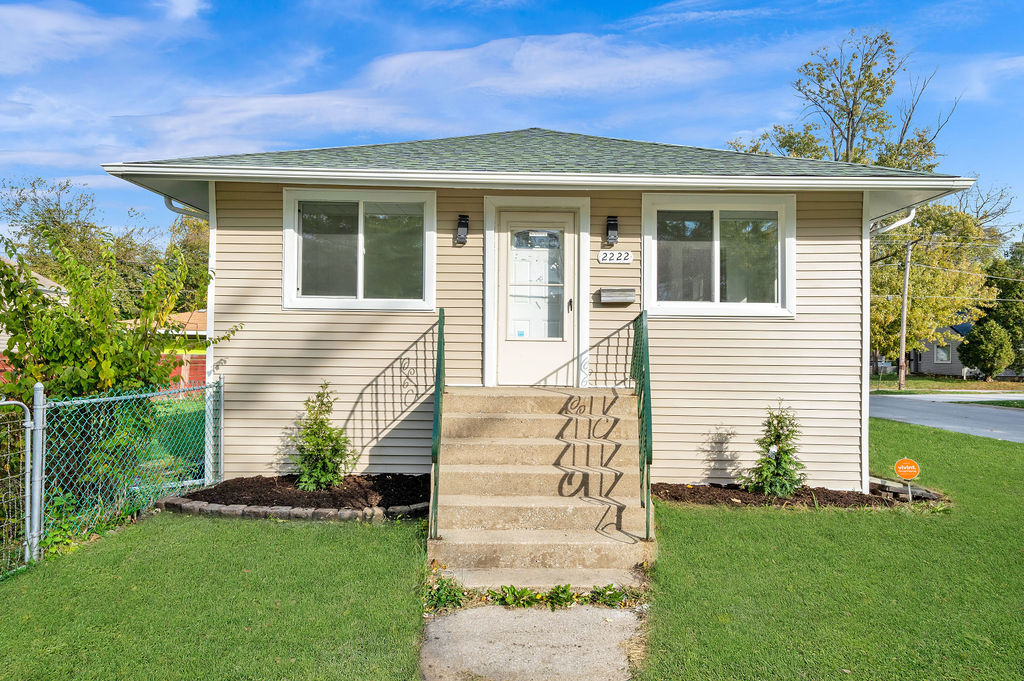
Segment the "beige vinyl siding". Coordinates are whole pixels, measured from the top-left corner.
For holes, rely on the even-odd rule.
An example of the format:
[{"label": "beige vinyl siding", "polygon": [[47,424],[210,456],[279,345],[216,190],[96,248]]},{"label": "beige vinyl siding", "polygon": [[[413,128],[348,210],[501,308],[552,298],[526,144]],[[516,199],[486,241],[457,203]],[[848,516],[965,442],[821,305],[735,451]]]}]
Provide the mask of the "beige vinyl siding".
[{"label": "beige vinyl siding", "polygon": [[[654,441],[653,480],[671,482],[728,482],[732,474],[749,467],[756,457],[755,439],[759,436],[765,408],[781,399],[798,414],[803,429],[800,454],[811,484],[848,489],[861,488],[862,289],[862,206],[860,193],[798,193],[797,198],[797,318],[771,318],[657,317],[650,320]],[[620,240],[639,250],[639,200],[618,207],[630,218],[620,228]],[[595,337],[636,315],[638,307],[619,312],[593,313]],[[601,278],[596,265],[591,278],[596,286]]]},{"label": "beige vinyl siding", "polygon": [[[225,473],[228,477],[273,472],[286,465],[284,436],[302,410],[302,402],[326,378],[338,396],[335,415],[362,454],[359,470],[421,472],[428,471],[436,314],[432,312],[349,312],[282,309],[282,185],[257,183],[217,183],[217,254],[215,328],[219,334],[236,324],[244,325],[234,338],[215,349],[215,370],[225,375]],[[480,383],[482,359],[482,244],[478,234],[466,246],[454,247],[452,237],[458,212],[469,212],[475,225],[482,224],[482,197],[474,209],[461,196],[438,194],[437,305],[446,308],[447,373],[450,382]]]},{"label": "beige vinyl siding", "polygon": [[[797,319],[661,318],[651,320],[655,440],[655,481],[726,481],[719,470],[749,466],[765,407],[781,397],[799,413],[804,429],[802,456],[813,483],[852,489],[860,486],[861,308],[861,197],[855,193],[801,193],[797,201]],[[226,378],[225,473],[232,476],[270,472],[282,467],[283,436],[322,377],[329,379],[339,396],[336,413],[362,454],[360,470],[427,472],[429,460],[434,313],[281,310],[282,185],[217,183],[216,331],[221,333],[236,322],[245,325],[235,338],[215,350],[216,367]],[[482,383],[483,315],[483,196],[516,193],[468,189],[438,189],[437,194],[437,305],[446,309],[447,380],[454,385]],[[593,384],[610,385],[624,383],[631,338],[629,324],[642,305],[600,305],[596,297],[601,286],[633,286],[641,294],[641,192],[637,191],[587,192],[591,200],[590,318],[591,372]],[[619,216],[620,241],[615,248],[632,250],[635,261],[629,265],[598,265],[608,214]],[[718,426],[733,429],[724,462],[708,461],[708,440]],[[468,244],[456,247],[452,238],[459,213],[470,215]],[[580,196],[581,192],[518,192],[538,196]]]}]

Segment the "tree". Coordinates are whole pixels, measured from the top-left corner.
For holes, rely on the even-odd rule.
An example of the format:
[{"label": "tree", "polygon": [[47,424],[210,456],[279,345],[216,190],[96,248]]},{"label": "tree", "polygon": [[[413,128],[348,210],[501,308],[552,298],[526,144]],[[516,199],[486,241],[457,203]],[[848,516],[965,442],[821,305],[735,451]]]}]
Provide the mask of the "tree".
[{"label": "tree", "polygon": [[1007,367],[1019,374],[1024,374],[1024,242],[1018,242],[1011,245],[1005,256],[995,259],[988,268],[988,286],[995,289],[997,301],[987,312],[982,320],[992,320],[1005,329],[1009,336],[1014,357]]},{"label": "tree", "polygon": [[[32,270],[60,282],[66,277],[55,247],[59,246],[79,263],[94,268],[104,267],[101,248],[109,249],[115,283],[108,291],[119,319],[135,318],[139,312],[137,302],[143,290],[143,284],[154,275],[156,266],[161,259],[159,250],[152,244],[154,236],[151,229],[138,226],[129,226],[114,232],[97,224],[93,194],[67,180],[50,181],[35,179],[20,183],[0,182],[0,216],[11,225],[13,240]],[[204,266],[199,274],[206,274]]]},{"label": "tree", "polygon": [[871,302],[871,348],[877,353],[891,357],[898,356],[901,307],[903,287],[903,264],[907,242],[916,241],[912,254],[907,325],[907,349],[925,351],[929,341],[949,342],[954,336],[953,332],[943,329],[954,324],[979,320],[995,301],[997,290],[986,284],[985,267],[998,251],[1001,236],[981,226],[975,218],[950,206],[930,205],[919,208],[916,219],[910,224],[886,233],[872,240]]},{"label": "tree", "polygon": [[182,216],[174,221],[170,227],[170,239],[165,254],[165,259],[168,265],[172,265],[180,252],[188,269],[183,294],[178,301],[177,310],[184,311],[207,308],[207,289],[209,281],[209,223],[202,218]]},{"label": "tree", "polygon": [[972,328],[958,348],[958,355],[961,362],[966,366],[977,370],[983,374],[986,381],[992,381],[993,377],[1005,370],[1014,359],[1014,354],[1009,333],[1001,326],[993,320],[985,320]]},{"label": "tree", "polygon": [[0,239],[0,245],[12,262],[0,261],[0,325],[9,335],[5,352],[9,368],[0,375],[0,394],[25,401],[30,400],[34,383],[42,382],[48,394],[58,399],[169,383],[172,371],[180,362],[167,347],[176,342],[179,352],[212,344],[232,336],[236,328],[217,339],[188,338],[171,317],[187,277],[187,268],[180,254],[173,269],[157,263],[136,296],[137,319],[125,324],[112,298],[122,282],[116,263],[114,236],[103,235],[95,261],[85,262],[62,242],[56,230],[48,233],[48,251],[55,256],[61,275],[60,284],[66,299],[59,301],[40,292],[26,262],[9,239]]},{"label": "tree", "polygon": [[805,117],[812,119],[801,128],[778,125],[749,141],[738,139],[728,142],[732,148],[741,151],[805,157],[931,171],[936,166],[938,155],[935,140],[948,121],[956,105],[946,114],[939,113],[934,124],[922,126],[916,123],[919,103],[932,77],[911,79],[909,98],[895,104],[890,101],[896,89],[897,76],[905,71],[910,55],[897,53],[895,41],[887,31],[873,33],[852,31],[836,45],[822,47],[812,53],[811,59],[798,68],[798,77],[791,85],[803,104]]},{"label": "tree", "polygon": [[800,426],[795,414],[780,402],[777,408],[769,407],[763,425],[763,435],[755,442],[762,454],[754,466],[740,478],[740,486],[747,491],[758,493],[773,497],[790,497],[804,482],[804,476],[800,471],[806,466],[797,460],[797,443],[800,433]]}]

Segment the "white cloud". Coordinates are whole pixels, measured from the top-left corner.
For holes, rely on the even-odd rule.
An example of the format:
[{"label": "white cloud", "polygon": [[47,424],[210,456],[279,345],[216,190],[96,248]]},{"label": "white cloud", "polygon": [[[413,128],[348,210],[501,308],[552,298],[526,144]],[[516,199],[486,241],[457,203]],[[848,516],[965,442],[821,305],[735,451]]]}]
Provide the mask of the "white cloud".
[{"label": "white cloud", "polygon": [[439,89],[443,91],[472,90],[507,96],[539,97],[570,93],[587,94],[642,90],[653,87],[690,85],[715,79],[729,70],[728,62],[708,50],[653,47],[642,43],[628,42],[616,37],[584,34],[563,34],[493,40],[471,48],[406,53],[377,60],[367,70],[365,81],[370,87],[396,92],[406,88],[418,91]]},{"label": "white cloud", "polygon": [[[376,59],[338,88],[283,94],[280,89],[295,87],[304,68],[317,68],[324,54],[313,46],[300,51],[282,45],[283,56],[268,55],[268,60],[289,67],[246,73],[230,82],[192,82],[175,77],[173,68],[126,79],[115,73],[94,76],[86,86],[56,91],[22,87],[0,97],[0,129],[8,132],[0,162],[86,169],[102,162],[255,151],[280,148],[351,143],[365,136],[387,135],[402,139],[535,126],[615,134],[625,121],[674,131],[720,129],[723,135],[748,124],[747,118],[792,98],[746,92],[731,94],[741,83],[773,71],[790,69],[795,53],[807,50],[804,41],[794,36],[769,44],[747,42],[696,49],[682,49],[614,36],[563,34],[491,40],[469,48],[409,52]],[[119,96],[107,96],[114,87]]]},{"label": "white cloud", "polygon": [[782,11],[778,8],[764,7],[703,9],[697,8],[708,3],[682,0],[661,5],[631,17],[620,23],[622,28],[643,29],[658,28],[675,24],[722,22],[761,18],[777,14]]},{"label": "white cloud", "polygon": [[522,6],[529,3],[531,0],[421,0],[419,4],[426,9],[441,7],[448,8],[466,8],[482,10],[505,9]]},{"label": "white cloud", "polygon": [[951,71],[948,76],[940,71],[941,89],[951,94],[962,94],[963,99],[969,101],[980,101],[997,99],[999,90],[1008,82],[1024,77],[1024,55],[1016,56],[986,56],[965,63]]},{"label": "white cloud", "polygon": [[203,11],[209,8],[209,4],[204,0],[157,0],[156,5],[164,9],[166,17],[171,20],[180,21],[191,19],[196,17]]},{"label": "white cloud", "polygon": [[57,6],[45,7],[22,4],[0,5],[0,42],[3,46],[0,56],[0,76],[30,72],[50,61],[64,61],[104,51],[141,30],[142,23],[132,18],[99,16],[81,5],[70,3]]}]

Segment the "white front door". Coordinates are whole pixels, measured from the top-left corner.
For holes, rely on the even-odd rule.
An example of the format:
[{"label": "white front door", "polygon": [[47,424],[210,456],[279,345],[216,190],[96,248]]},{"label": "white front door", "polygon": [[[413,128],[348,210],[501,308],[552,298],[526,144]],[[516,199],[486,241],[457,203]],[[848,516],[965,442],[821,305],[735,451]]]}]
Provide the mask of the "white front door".
[{"label": "white front door", "polygon": [[576,311],[580,302],[574,299],[576,287],[576,213],[544,212],[501,212],[497,227],[498,253],[498,315],[497,380],[502,385],[575,385],[577,373],[575,345]]}]

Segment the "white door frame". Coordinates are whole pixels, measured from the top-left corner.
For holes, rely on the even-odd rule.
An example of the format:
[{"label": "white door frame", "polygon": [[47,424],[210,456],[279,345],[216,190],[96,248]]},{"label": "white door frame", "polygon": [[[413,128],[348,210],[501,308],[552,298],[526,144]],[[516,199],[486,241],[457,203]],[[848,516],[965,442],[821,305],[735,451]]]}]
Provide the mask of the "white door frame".
[{"label": "white door frame", "polygon": [[589,280],[590,258],[590,197],[563,197],[559,196],[537,197],[518,196],[484,196],[484,318],[483,377],[485,386],[497,386],[498,312],[498,246],[496,236],[498,213],[502,210],[569,210],[575,212],[577,221],[577,280],[573,292],[577,302],[576,334],[577,358],[576,387],[587,387],[589,383],[589,319],[590,307]]}]

